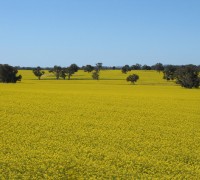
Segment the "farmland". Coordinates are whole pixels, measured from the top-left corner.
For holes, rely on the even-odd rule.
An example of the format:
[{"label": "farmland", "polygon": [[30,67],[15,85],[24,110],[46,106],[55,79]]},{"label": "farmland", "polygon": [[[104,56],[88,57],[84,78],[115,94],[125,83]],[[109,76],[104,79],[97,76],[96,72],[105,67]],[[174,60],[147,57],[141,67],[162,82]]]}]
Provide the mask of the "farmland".
[{"label": "farmland", "polygon": [[168,179],[200,179],[200,89],[184,89],[174,83],[162,79],[162,74],[154,71],[133,71],[141,77],[135,86],[125,81],[126,75],[117,70],[102,70],[99,81],[91,79],[91,74],[81,71],[72,76],[72,80],[57,80],[51,75],[46,74],[39,82],[31,71],[20,71],[23,77],[22,82],[15,84],[0,84],[0,179],[106,179],[143,179],[147,178]]}]

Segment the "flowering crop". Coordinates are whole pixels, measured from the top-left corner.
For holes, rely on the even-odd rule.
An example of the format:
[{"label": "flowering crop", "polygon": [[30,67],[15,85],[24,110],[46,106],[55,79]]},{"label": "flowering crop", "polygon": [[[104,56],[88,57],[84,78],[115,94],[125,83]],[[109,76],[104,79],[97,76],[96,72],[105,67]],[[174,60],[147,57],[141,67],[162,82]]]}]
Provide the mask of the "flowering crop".
[{"label": "flowering crop", "polygon": [[0,179],[115,179],[200,179],[200,104],[200,89],[187,90],[162,79],[162,75],[154,71],[133,71],[141,77],[135,85],[131,85],[124,80],[131,72],[124,76],[119,70],[114,71],[100,71],[100,81],[91,80],[91,74],[81,71],[74,75],[71,80],[56,80],[51,76],[44,77],[40,81],[29,71],[21,71],[23,78],[21,83],[13,84],[0,84],[0,131],[1,135],[0,142]]}]

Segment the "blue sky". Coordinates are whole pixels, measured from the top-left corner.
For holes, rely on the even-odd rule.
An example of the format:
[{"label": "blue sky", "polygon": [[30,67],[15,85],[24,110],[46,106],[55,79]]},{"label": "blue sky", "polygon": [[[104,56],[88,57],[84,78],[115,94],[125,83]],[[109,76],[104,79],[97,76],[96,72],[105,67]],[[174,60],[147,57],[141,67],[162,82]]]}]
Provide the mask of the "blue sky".
[{"label": "blue sky", "polygon": [[0,0],[0,63],[7,63],[12,65],[29,66],[51,66],[56,65],[67,66],[73,63],[80,65],[102,63],[109,66],[115,65],[117,66],[127,64],[131,65],[136,63],[152,65],[158,62],[165,64],[200,64],[200,0]]}]

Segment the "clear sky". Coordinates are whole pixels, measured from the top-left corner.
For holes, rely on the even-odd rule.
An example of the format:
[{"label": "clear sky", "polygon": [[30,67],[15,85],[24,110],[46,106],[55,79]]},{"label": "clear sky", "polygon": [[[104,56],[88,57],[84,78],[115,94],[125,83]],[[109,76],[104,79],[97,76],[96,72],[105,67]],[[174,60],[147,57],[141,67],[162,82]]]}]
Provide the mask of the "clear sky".
[{"label": "clear sky", "polygon": [[51,66],[56,65],[67,66],[74,62],[80,66],[88,64],[94,65],[98,62],[102,62],[104,65],[113,66],[123,65],[127,64],[131,65],[136,63],[152,65],[158,62],[165,64],[200,64],[200,0],[0,0],[0,63],[6,63],[11,65],[30,66]]}]

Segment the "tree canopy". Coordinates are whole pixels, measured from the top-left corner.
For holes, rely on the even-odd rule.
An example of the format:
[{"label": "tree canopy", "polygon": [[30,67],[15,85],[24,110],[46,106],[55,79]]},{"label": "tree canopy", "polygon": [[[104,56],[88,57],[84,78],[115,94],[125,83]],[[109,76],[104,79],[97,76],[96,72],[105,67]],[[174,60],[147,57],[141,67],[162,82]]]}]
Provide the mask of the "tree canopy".
[{"label": "tree canopy", "polygon": [[83,69],[85,72],[89,72],[88,73],[93,71],[94,69],[95,68],[91,65],[87,65],[83,67]]},{"label": "tree canopy", "polygon": [[149,66],[145,64],[145,65],[142,66],[142,70],[151,70],[151,66]]},{"label": "tree canopy", "polygon": [[136,64],[131,66],[131,69],[134,70],[141,70],[142,65],[137,63]]},{"label": "tree canopy", "polygon": [[181,85],[182,87],[189,88],[198,88],[200,85],[199,71],[197,66],[191,65],[186,65],[188,66],[183,66],[178,68],[175,74],[176,78],[176,83]]},{"label": "tree canopy", "polygon": [[39,81],[41,78],[41,76],[45,74],[45,72],[41,70],[42,69],[38,66],[37,68],[33,69],[33,72],[36,77],[38,77]]},{"label": "tree canopy", "polygon": [[123,74],[124,73],[125,74],[129,71],[131,71],[131,69],[129,65],[124,65],[126,66],[123,66],[121,70]]},{"label": "tree canopy", "polygon": [[133,75],[129,75],[126,79],[127,81],[132,83],[133,85],[136,81],[137,83],[137,81],[139,78],[140,77],[136,74],[131,74]]},{"label": "tree canopy", "polygon": [[96,70],[99,71],[102,69],[103,65],[103,63],[100,63],[100,62],[96,64]]},{"label": "tree canopy", "polygon": [[71,76],[80,69],[79,68],[76,64],[71,64],[70,66],[65,69],[65,73],[67,74],[68,78],[69,81],[71,77]]},{"label": "tree canopy", "polygon": [[175,78],[175,72],[177,68],[175,67],[177,66],[172,65],[168,65],[164,67],[163,74],[163,79],[170,80],[174,80]]},{"label": "tree canopy", "polygon": [[67,76],[69,81],[71,77],[71,76],[80,69],[79,68],[76,64],[71,64],[69,67],[65,68],[66,67],[56,66],[55,64],[54,68],[49,71],[50,72],[54,73],[56,77],[57,81],[60,77],[64,79],[65,79]]},{"label": "tree canopy", "polygon": [[164,70],[164,67],[162,63],[156,63],[156,64],[152,66],[152,70],[153,69],[159,72],[159,73]]},{"label": "tree canopy", "polygon": [[21,75],[16,75],[18,74],[18,70],[15,68],[7,64],[0,64],[0,82],[7,83],[16,83],[17,81],[21,81],[22,77]]},{"label": "tree canopy", "polygon": [[57,80],[58,80],[62,73],[61,74],[62,70],[62,67],[60,66],[54,65],[56,66],[52,67],[54,68],[48,71],[51,72],[55,75]]}]

